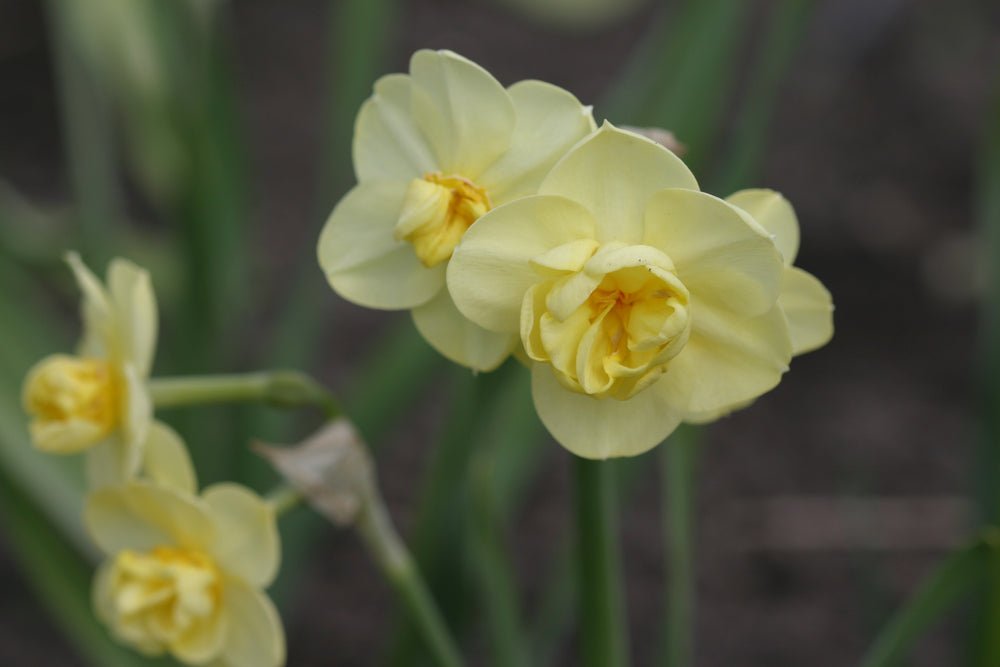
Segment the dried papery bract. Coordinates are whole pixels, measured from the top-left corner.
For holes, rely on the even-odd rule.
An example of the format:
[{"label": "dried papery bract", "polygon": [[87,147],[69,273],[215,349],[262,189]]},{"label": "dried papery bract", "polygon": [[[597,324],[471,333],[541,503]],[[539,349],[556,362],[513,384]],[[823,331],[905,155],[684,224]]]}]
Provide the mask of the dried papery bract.
[{"label": "dried papery bract", "polygon": [[657,127],[646,127],[622,126],[621,129],[635,133],[644,136],[661,145],[682,158],[687,151],[686,145],[679,141],[675,134],[669,130]]},{"label": "dried papery bract", "polygon": [[337,418],[299,445],[281,448],[259,444],[255,447],[314,509],[336,525],[353,527],[405,607],[440,665],[457,667],[461,662],[457,647],[413,559],[395,528],[378,488],[372,459],[353,424],[345,418]]},{"label": "dried papery bract", "polygon": [[372,458],[352,423],[343,417],[332,421],[299,445],[282,447],[257,444],[255,448],[303,497],[315,510],[341,527],[353,524],[367,499],[373,492],[375,484]]}]

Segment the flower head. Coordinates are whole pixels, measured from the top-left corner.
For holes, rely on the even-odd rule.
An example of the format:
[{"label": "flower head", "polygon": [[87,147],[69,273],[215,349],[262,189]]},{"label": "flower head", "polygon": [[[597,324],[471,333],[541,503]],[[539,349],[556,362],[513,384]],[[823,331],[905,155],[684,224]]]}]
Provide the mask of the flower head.
[{"label": "flower head", "polygon": [[182,456],[165,467],[156,466],[156,482],[133,481],[121,486],[108,486],[90,495],[85,512],[87,527],[107,559],[99,569],[92,588],[96,613],[118,640],[149,656],[168,653],[180,661],[194,665],[210,663],[238,667],[277,667],[285,661],[285,642],[279,615],[262,589],[273,581],[281,557],[273,507],[250,491],[236,484],[219,484],[206,489],[200,497],[195,494],[193,472],[181,470],[190,463]]},{"label": "flower head", "polygon": [[447,282],[459,310],[479,325],[498,332],[519,332],[525,353],[531,359],[533,395],[541,419],[561,444],[583,457],[598,458],[639,454],[663,440],[681,421],[749,401],[777,385],[793,352],[786,316],[778,302],[785,270],[783,257],[768,231],[743,209],[702,192],[684,163],[669,151],[644,137],[606,125],[573,148],[547,175],[537,194],[493,209],[464,235],[448,267]]},{"label": "flower head", "polygon": [[154,355],[157,326],[156,302],[147,272],[126,260],[114,259],[109,266],[106,285],[101,283],[74,252],[66,256],[83,294],[82,305],[84,332],[76,356],[58,354],[43,359],[30,370],[24,383],[23,400],[25,409],[32,418],[29,428],[34,446],[46,452],[68,454],[99,447],[116,449],[125,474],[134,473],[141,464],[143,444],[148,433],[152,411],[146,385]]},{"label": "flower head", "polygon": [[358,183],[335,208],[319,240],[318,259],[333,289],[349,301],[377,309],[411,309],[417,329],[437,350],[450,359],[478,370],[489,370],[500,364],[516,343],[515,335],[486,330],[459,313],[445,284],[445,270],[455,248],[469,228],[490,209],[535,192],[545,174],[566,151],[595,128],[590,110],[564,90],[538,81],[522,81],[505,89],[483,68],[451,52],[422,50],[412,56],[409,75],[395,74],[381,78],[359,112],[355,127],[353,157]]}]

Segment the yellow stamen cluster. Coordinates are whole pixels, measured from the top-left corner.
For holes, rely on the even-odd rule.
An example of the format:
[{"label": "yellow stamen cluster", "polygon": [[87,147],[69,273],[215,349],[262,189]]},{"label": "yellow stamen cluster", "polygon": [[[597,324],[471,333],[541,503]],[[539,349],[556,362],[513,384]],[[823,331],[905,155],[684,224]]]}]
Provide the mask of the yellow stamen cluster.
[{"label": "yellow stamen cluster", "polygon": [[108,436],[120,422],[119,381],[111,364],[101,359],[81,358],[63,355],[53,355],[43,360],[30,372],[25,385],[24,401],[26,410],[33,418],[30,428],[33,439],[41,449],[59,453],[69,453],[82,450]]},{"label": "yellow stamen cluster", "polygon": [[648,386],[666,372],[669,361],[683,349],[690,333],[689,292],[672,271],[652,266],[627,266],[593,279],[599,281],[589,294],[580,292],[579,287],[588,277],[582,272],[537,286],[533,300],[536,305],[526,313],[525,347],[531,358],[553,364],[561,384],[577,393],[626,400]]},{"label": "yellow stamen cluster", "polygon": [[486,191],[467,179],[457,175],[443,175],[439,173],[427,173],[424,177],[411,180],[405,195],[399,219],[394,231],[395,239],[410,241],[419,259],[426,267],[432,267],[448,260],[466,230],[480,217],[490,210],[491,204]]},{"label": "yellow stamen cluster", "polygon": [[167,649],[182,650],[186,644],[200,641],[206,632],[206,625],[216,621],[221,607],[222,583],[218,568],[210,557],[197,550],[160,546],[147,552],[123,551],[116,556],[107,575],[100,580],[98,595],[107,596],[113,616],[109,621],[116,634],[125,641],[146,652],[160,653]]}]

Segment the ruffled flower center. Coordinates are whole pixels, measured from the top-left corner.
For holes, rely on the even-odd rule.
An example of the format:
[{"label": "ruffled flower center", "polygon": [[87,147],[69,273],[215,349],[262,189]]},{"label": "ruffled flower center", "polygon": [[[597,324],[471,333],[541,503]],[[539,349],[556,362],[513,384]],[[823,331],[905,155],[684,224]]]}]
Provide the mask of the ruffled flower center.
[{"label": "ruffled flower center", "polygon": [[465,231],[480,217],[490,210],[491,202],[485,190],[466,178],[458,175],[443,175],[439,173],[429,173],[410,182],[405,195],[400,215],[393,234],[397,240],[406,240],[412,244],[418,258],[426,267],[433,267],[449,259]]},{"label": "ruffled flower center", "polygon": [[192,642],[197,637],[206,633],[206,626],[216,620],[221,606],[222,584],[220,572],[212,559],[202,552],[191,549],[160,546],[147,552],[123,551],[118,554],[105,581],[108,590],[101,591],[111,602],[113,628],[122,639],[145,651],[158,652]]},{"label": "ruffled flower center", "polygon": [[[53,450],[72,451],[101,440],[114,430],[120,419],[120,388],[117,374],[113,366],[106,360],[55,355],[42,361],[31,371],[25,385],[25,408],[33,418],[31,428],[37,442],[51,442]],[[61,444],[55,433],[77,426],[78,437]]]},{"label": "ruffled flower center", "polygon": [[578,257],[579,268],[572,270],[572,256],[588,251],[579,241],[553,251],[536,263],[536,268],[552,278],[535,285],[526,295],[522,313],[522,338],[527,354],[536,361],[551,363],[561,383],[571,390],[600,398],[628,399],[658,379],[687,342],[691,326],[688,290],[676,275],[671,261],[665,254],[647,246],[604,246],[588,257]]}]

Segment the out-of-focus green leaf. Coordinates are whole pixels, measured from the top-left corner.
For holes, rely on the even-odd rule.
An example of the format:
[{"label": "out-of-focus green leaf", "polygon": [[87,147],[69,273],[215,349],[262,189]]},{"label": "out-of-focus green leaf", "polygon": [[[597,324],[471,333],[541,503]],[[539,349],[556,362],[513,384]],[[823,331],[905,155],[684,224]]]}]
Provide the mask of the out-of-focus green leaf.
[{"label": "out-of-focus green leaf", "polygon": [[747,185],[760,167],[767,143],[769,125],[782,82],[804,36],[806,27],[814,6],[813,0],[782,0],[772,6],[768,28],[759,45],[759,51],[754,60],[744,96],[739,108],[735,131],[718,173],[712,180],[713,190],[723,196]]},{"label": "out-of-focus green leaf", "polygon": [[78,227],[73,235],[82,251],[103,263],[114,250],[108,246],[114,239],[122,217],[122,197],[116,160],[111,109],[99,73],[94,71],[94,60],[86,57],[88,42],[78,22],[82,15],[70,9],[83,3],[66,3],[50,0],[47,4],[51,39],[59,93],[64,139]]},{"label": "out-of-focus green leaf", "polygon": [[[992,562],[1000,559],[996,533],[989,533],[984,537],[968,547],[955,552],[948,556],[923,583],[908,603],[898,611],[885,627],[861,663],[862,667],[891,667],[898,664],[907,654],[929,625],[947,612],[960,600],[981,586],[986,578]],[[982,662],[983,667],[991,663]]]},{"label": "out-of-focus green leaf", "polygon": [[[1000,269],[1000,152],[1000,85],[987,115],[978,169],[976,210],[979,228],[984,242],[984,252],[980,260],[985,262],[988,278],[987,289],[982,307],[980,393],[981,431],[975,456],[976,489],[980,520],[987,525],[1000,525],[1000,486],[996,483],[1000,476]],[[1000,659],[1000,575],[1000,567],[990,571],[984,597],[976,613],[975,623],[977,636],[973,642],[973,663],[976,667],[997,664]]]},{"label": "out-of-focus green leaf", "polygon": [[618,85],[609,95],[608,102],[601,107],[613,122],[627,122],[633,125],[660,127],[672,131],[687,148],[685,159],[697,175],[706,161],[712,144],[718,137],[718,128],[726,110],[736,69],[735,57],[746,33],[746,16],[751,3],[722,0],[686,0],[678,6],[662,13],[631,60]]}]

